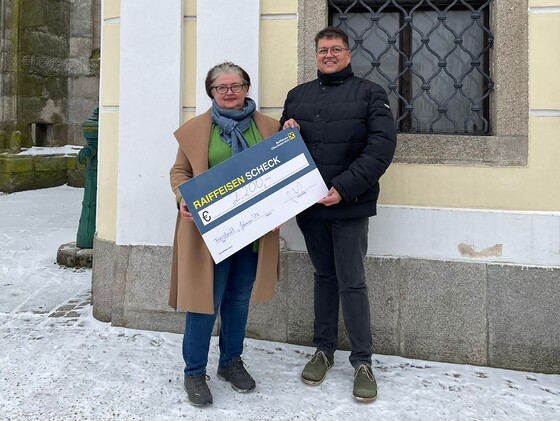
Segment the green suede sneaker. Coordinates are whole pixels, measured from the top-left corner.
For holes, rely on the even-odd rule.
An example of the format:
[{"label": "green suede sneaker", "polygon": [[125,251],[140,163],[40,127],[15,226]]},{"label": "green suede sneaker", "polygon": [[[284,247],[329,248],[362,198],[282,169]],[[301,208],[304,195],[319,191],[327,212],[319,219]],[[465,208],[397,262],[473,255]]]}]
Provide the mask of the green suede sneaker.
[{"label": "green suede sneaker", "polygon": [[317,351],[311,359],[305,366],[301,374],[301,380],[305,383],[311,385],[318,385],[322,383],[326,376],[327,371],[334,365],[334,359],[328,359],[326,355],[323,351]]},{"label": "green suede sneaker", "polygon": [[377,385],[370,365],[366,364],[362,364],[355,369],[353,388],[353,396],[355,400],[365,403],[370,403],[376,400],[377,396]]}]

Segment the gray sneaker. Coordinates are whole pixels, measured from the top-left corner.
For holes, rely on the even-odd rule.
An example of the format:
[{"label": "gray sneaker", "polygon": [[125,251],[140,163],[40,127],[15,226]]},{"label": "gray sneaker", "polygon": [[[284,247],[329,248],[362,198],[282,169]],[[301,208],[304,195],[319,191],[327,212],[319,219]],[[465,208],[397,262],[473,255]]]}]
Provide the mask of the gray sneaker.
[{"label": "gray sneaker", "polygon": [[355,400],[366,403],[370,403],[376,400],[377,396],[377,385],[370,365],[366,364],[362,364],[355,369],[353,388],[353,396]]},{"label": "gray sneaker", "polygon": [[245,368],[241,357],[235,357],[232,361],[232,363],[224,367],[218,367],[217,375],[220,380],[231,382],[232,388],[239,392],[244,393],[254,390],[256,386],[255,381]]},{"label": "gray sneaker", "polygon": [[334,365],[334,358],[329,359],[323,351],[317,351],[313,356],[310,361],[306,364],[301,374],[301,380],[305,383],[311,385],[318,385],[322,383],[326,376],[327,371]]},{"label": "gray sneaker", "polygon": [[197,375],[187,376],[184,377],[184,387],[188,395],[189,402],[195,406],[207,406],[213,404],[213,400],[209,387],[208,389],[207,381],[209,378],[205,373]]}]

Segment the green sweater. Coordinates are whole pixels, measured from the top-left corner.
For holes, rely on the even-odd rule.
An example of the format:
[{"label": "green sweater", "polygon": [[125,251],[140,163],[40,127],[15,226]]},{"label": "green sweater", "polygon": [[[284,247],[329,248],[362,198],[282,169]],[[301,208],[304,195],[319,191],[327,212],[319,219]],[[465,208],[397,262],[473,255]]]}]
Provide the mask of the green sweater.
[{"label": "green sweater", "polygon": [[[219,133],[219,129],[216,124],[212,124],[209,146],[208,157],[208,163],[210,168],[222,162],[231,157],[231,148],[225,142],[221,140]],[[242,134],[246,140],[249,147],[250,147],[263,140],[253,120],[251,120],[250,127]]]}]

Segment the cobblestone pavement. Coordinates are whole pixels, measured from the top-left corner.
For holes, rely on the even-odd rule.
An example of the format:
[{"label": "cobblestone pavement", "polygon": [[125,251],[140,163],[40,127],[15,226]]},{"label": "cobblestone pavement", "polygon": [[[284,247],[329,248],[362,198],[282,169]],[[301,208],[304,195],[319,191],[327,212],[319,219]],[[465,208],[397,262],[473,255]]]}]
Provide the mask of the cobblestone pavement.
[{"label": "cobblestone pavement", "polygon": [[92,299],[91,290],[88,290],[72,298],[63,304],[47,314],[47,317],[52,318],[58,318],[69,324],[77,324],[79,317],[84,313],[84,308],[92,305]]}]

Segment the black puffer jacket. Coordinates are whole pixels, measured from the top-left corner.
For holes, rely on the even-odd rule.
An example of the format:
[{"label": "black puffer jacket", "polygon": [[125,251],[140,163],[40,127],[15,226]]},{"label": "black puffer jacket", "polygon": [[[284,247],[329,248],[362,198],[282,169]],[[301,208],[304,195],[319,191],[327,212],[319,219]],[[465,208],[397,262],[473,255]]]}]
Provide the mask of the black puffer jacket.
[{"label": "black puffer jacket", "polygon": [[382,87],[374,83],[355,76],[350,65],[341,71],[333,74],[324,74],[318,71],[318,79],[295,87],[288,93],[281,120],[281,124],[292,117],[300,126],[301,134],[328,188],[334,186],[342,197],[342,201],[336,205],[328,207],[317,204],[307,210],[301,216],[323,218],[350,218],[376,215],[376,205],[379,192],[379,180],[391,163],[396,145],[396,135],[394,119],[385,93]]}]

